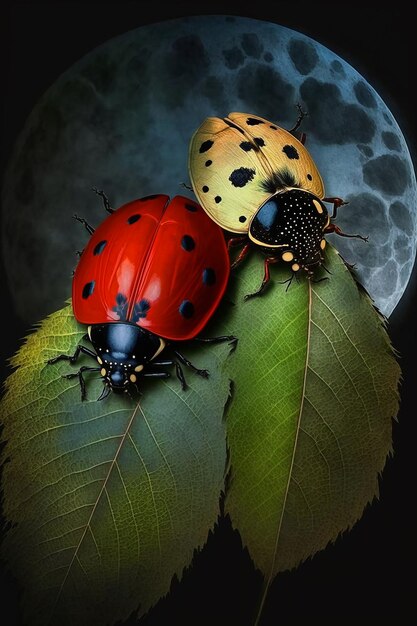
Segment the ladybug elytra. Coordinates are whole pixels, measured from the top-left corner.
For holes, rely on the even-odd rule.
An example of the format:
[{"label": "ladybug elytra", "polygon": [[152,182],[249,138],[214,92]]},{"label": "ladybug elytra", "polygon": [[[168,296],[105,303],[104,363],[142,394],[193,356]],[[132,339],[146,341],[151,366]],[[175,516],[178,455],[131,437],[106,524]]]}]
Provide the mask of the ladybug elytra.
[{"label": "ladybug elytra", "polygon": [[[231,267],[235,267],[245,258],[253,242],[265,253],[264,276],[260,289],[246,298],[260,295],[270,280],[269,266],[279,261],[288,263],[292,271],[291,279],[301,269],[306,271],[308,278],[312,277],[316,268],[323,263],[323,252],[326,245],[325,234],[334,232],[342,236],[359,238],[367,241],[366,236],[345,234],[332,221],[336,216],[338,208],[347,203],[337,197],[325,197],[324,186],[321,176],[311,156],[304,145],[305,135],[299,141],[294,135],[305,114],[298,106],[300,114],[294,127],[288,131],[259,116],[245,113],[231,113],[225,118],[207,117],[190,141],[189,170],[193,190],[204,209],[217,224],[227,231],[241,235],[229,239],[228,246],[246,243]],[[324,202],[333,203],[333,212],[330,217]]]},{"label": "ladybug elytra", "polygon": [[232,336],[205,338],[197,337],[215,311],[226,289],[230,271],[230,264],[223,232],[207,215],[197,203],[182,196],[152,195],[133,201],[113,210],[102,192],[97,192],[103,196],[106,210],[111,214],[95,230],[82,219],[75,217],[84,224],[91,237],[82,253],[74,274],[72,288],[72,303],[75,319],[89,327],[85,338],[90,340],[94,350],[80,344],[72,355],[60,355],[47,361],[52,364],[60,360],[75,362],[81,353],[96,359],[96,367],[82,366],[77,373],[67,374],[68,378],[79,377],[82,399],[87,396],[83,374],[88,371],[99,371],[105,384],[100,400],[111,391],[128,392],[138,388],[138,382],[142,377],[167,378],[171,375],[164,367],[175,365],[177,375],[184,389],[186,384],[181,364],[190,368],[198,375],[208,377],[207,370],[198,369],[173,345],[174,358],[164,358],[160,355],[168,345],[179,341],[194,340],[209,343],[227,341],[234,347],[237,340]]}]

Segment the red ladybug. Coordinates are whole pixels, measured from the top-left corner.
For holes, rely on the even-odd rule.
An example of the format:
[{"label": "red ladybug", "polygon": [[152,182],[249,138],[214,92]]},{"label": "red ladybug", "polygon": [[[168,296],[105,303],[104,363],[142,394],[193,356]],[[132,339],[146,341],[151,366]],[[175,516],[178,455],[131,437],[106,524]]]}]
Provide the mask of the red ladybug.
[{"label": "red ladybug", "polygon": [[225,291],[229,279],[230,264],[223,232],[196,202],[182,196],[152,195],[128,203],[115,210],[111,209],[107,199],[102,192],[96,192],[103,196],[106,209],[110,214],[95,231],[84,219],[74,216],[85,225],[91,237],[81,256],[73,277],[72,302],[75,319],[89,327],[86,337],[91,341],[94,351],[80,344],[73,355],[60,355],[47,362],[52,363],[64,359],[74,363],[82,352],[98,361],[98,367],[81,367],[78,372],[66,375],[67,378],[79,377],[82,400],[87,396],[83,372],[99,370],[105,384],[100,400],[111,391],[126,392],[136,388],[141,377],[167,378],[171,375],[160,367],[173,365],[184,390],[186,384],[180,362],[204,377],[208,376],[207,370],[198,369],[174,347],[173,351],[177,359],[160,358],[168,343],[195,339],[205,342],[229,341],[235,346],[237,338],[230,336],[203,339],[196,337],[205,326],[215,311]]}]

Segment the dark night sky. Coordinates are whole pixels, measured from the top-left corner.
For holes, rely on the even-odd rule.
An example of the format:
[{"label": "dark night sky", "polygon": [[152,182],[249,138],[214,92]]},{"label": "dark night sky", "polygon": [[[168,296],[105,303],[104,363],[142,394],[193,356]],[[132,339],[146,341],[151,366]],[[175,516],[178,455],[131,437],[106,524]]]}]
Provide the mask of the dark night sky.
[{"label": "dark night sky", "polygon": [[[353,5],[283,3],[277,2],[264,9],[253,3],[253,10],[245,11],[237,5],[212,3],[204,8],[190,3],[179,3],[167,10],[148,3],[149,16],[144,17],[139,3],[107,4],[56,3],[52,5],[41,3],[3,5],[1,11],[2,78],[1,165],[3,170],[15,139],[36,101],[61,73],[89,51],[109,39],[146,23],[185,15],[208,14],[229,14],[269,20],[300,31],[322,43],[349,62],[376,88],[399,122],[416,163],[417,137],[414,102],[410,94],[416,56],[415,25],[400,3],[391,4],[389,11],[377,5],[357,7]],[[281,574],[273,586],[265,614],[264,626],[283,620],[308,618],[352,623],[355,618],[396,618],[397,623],[409,623],[404,616],[415,613],[415,581],[409,578],[407,568],[413,570],[416,557],[415,527],[416,521],[415,506],[409,502],[415,488],[411,478],[416,475],[414,410],[416,391],[415,353],[417,346],[415,324],[417,297],[417,274],[415,270],[404,298],[390,319],[389,334],[400,355],[403,372],[402,401],[398,424],[394,424],[394,457],[388,461],[381,483],[381,499],[367,509],[361,521],[341,539],[294,572]],[[169,623],[245,626],[256,603],[260,580],[227,523],[222,523],[219,530],[199,556],[193,569],[176,588],[174,596],[160,604],[151,617],[142,622],[147,626],[159,626]],[[4,320],[0,346],[2,380],[6,373],[5,360],[12,355],[29,329],[15,317],[3,270],[0,266],[0,274]],[[18,625],[16,588],[7,575],[0,571],[0,611],[8,606],[11,613],[2,624]]]}]

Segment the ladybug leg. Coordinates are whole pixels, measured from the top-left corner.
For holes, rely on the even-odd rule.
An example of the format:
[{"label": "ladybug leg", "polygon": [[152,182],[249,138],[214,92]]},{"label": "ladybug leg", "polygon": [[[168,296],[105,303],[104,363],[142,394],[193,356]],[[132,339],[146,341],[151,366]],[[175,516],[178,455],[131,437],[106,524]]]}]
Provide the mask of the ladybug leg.
[{"label": "ladybug leg", "polygon": [[327,197],[322,199],[325,202],[332,203],[333,205],[333,212],[331,216],[330,215],[330,219],[335,219],[337,215],[337,211],[339,207],[343,206],[348,204],[348,202],[338,197]]},{"label": "ladybug leg", "polygon": [[[176,369],[176,374],[181,383],[182,388],[184,391],[187,387],[186,381],[184,376],[183,371],[180,365],[177,361],[170,359],[172,360],[151,361],[150,365],[155,366],[166,366],[175,365]],[[155,377],[163,378],[167,378],[170,376],[168,372],[156,372],[154,373],[150,372],[143,375],[146,376],[155,374]],[[174,351],[176,354],[178,353]]]},{"label": "ladybug leg", "polygon": [[276,263],[280,260],[278,257],[267,257],[264,262],[264,276],[260,288],[256,292],[249,294],[245,295],[244,299],[245,301],[254,297],[259,296],[263,293],[270,280],[270,274],[269,265]]},{"label": "ladybug leg", "polygon": [[228,240],[227,245],[228,250],[229,250],[233,247],[240,245],[242,243],[247,240],[247,237],[245,236],[240,236],[236,237],[232,237]]},{"label": "ladybug leg", "polygon": [[340,236],[348,238],[356,238],[360,239],[365,242],[368,242],[369,237],[367,236],[365,237],[361,235],[357,234],[348,234],[343,232],[339,227],[334,224],[330,224],[324,229],[323,233],[330,233],[334,232]]},{"label": "ladybug leg", "polygon": [[171,376],[169,372],[164,372],[160,371],[162,372],[147,372],[143,374],[143,377],[157,378],[162,379],[166,379],[171,377],[169,376]]},{"label": "ladybug leg", "polygon": [[73,217],[76,220],[83,224],[89,234],[92,235],[95,231],[95,229],[91,226],[88,223],[84,218],[80,218],[78,215],[74,214]]},{"label": "ladybug leg", "polygon": [[239,266],[244,259],[245,259],[251,248],[251,244],[247,243],[242,249],[237,257],[231,265],[232,270]]},{"label": "ladybug leg", "polygon": [[83,377],[83,373],[87,371],[100,371],[100,367],[94,367],[82,366],[78,372],[67,374],[61,377],[68,379],[72,379],[78,377],[81,390],[81,399],[83,402],[86,398],[86,388],[85,381]]},{"label": "ladybug leg", "polygon": [[209,338],[205,338],[195,337],[192,341],[204,343],[220,343],[228,341],[231,348],[230,352],[232,352],[236,349],[238,338],[232,335],[226,336],[221,336]]},{"label": "ladybug leg", "polygon": [[293,134],[297,131],[300,126],[303,119],[308,116],[308,112],[304,111],[303,111],[302,107],[298,102],[296,106],[298,110],[298,116],[295,125],[289,130],[287,131],[292,134]]},{"label": "ladybug leg", "polygon": [[99,196],[102,198],[105,210],[109,213],[111,214],[115,211],[110,205],[110,203],[107,196],[106,195],[103,191],[104,190],[99,190],[95,187],[93,187],[92,190],[94,192]]},{"label": "ladybug leg", "polygon": [[73,355],[62,354],[48,360],[46,364],[52,364],[58,361],[63,360],[68,360],[71,364],[75,363],[80,353],[82,353],[92,357],[92,358],[96,359],[97,355],[91,350],[83,345],[79,344],[76,349]]},{"label": "ladybug leg", "polygon": [[209,377],[209,373],[208,370],[196,368],[183,354],[176,350],[174,350],[174,353],[178,358],[181,362],[183,364],[191,369],[197,374],[202,377],[207,378]]},{"label": "ladybug leg", "polygon": [[76,349],[73,355],[60,354],[56,357],[50,359],[45,362],[48,364],[53,364],[61,360],[68,360],[71,364],[75,363],[80,353],[82,353],[92,357],[92,358],[96,359],[97,357],[96,353],[91,350],[83,345],[79,344]]},{"label": "ladybug leg", "polygon": [[175,362],[171,359],[167,360],[165,360],[151,361],[149,365],[156,366],[170,366],[174,365]]},{"label": "ladybug leg", "polygon": [[185,391],[187,387],[187,384],[184,375],[183,371],[179,363],[175,361],[176,373],[177,377],[181,383],[182,390]]}]

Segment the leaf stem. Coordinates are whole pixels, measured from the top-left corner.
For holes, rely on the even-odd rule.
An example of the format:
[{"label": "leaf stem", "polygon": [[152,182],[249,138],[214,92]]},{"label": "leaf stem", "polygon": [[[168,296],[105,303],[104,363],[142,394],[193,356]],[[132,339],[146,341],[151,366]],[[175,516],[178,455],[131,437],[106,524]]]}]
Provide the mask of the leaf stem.
[{"label": "leaf stem", "polygon": [[271,578],[269,577],[267,581],[264,582],[262,595],[257,614],[254,624],[254,626],[259,626],[260,621],[262,614],[264,606],[271,582]]}]

